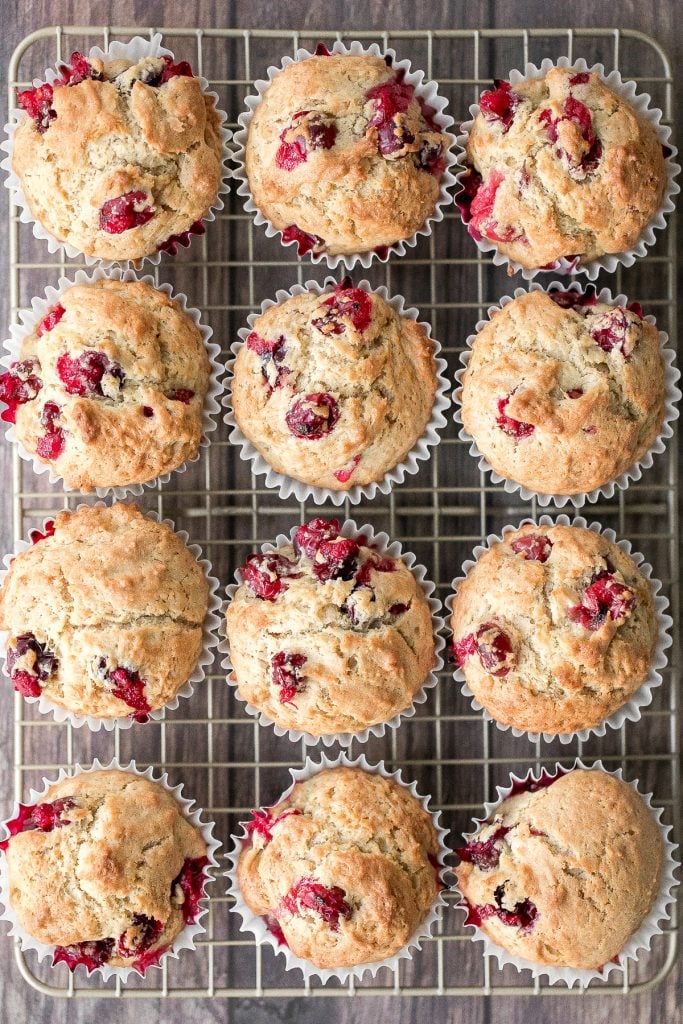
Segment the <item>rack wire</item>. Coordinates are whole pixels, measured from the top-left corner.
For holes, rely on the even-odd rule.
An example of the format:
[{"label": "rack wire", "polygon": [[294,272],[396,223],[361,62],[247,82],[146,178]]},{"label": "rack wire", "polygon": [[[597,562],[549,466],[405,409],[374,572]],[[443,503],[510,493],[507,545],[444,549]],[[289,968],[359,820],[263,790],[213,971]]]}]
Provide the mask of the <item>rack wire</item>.
[{"label": "rack wire", "polygon": [[[211,82],[234,128],[250,83],[285,54],[320,41],[360,39],[392,47],[438,81],[456,119],[462,119],[484,85],[533,59],[582,56],[636,80],[672,121],[673,84],[669,59],[655,39],[627,29],[570,29],[335,32],[199,29],[163,29],[165,44]],[[677,727],[679,650],[676,637],[663,683],[639,722],[586,742],[535,744],[496,729],[474,713],[447,670],[426,703],[396,732],[363,746],[368,758],[400,766],[433,800],[456,837],[512,770],[599,756],[610,769],[622,765],[627,778],[639,777],[678,832],[680,799]],[[100,735],[56,724],[14,695],[14,798],[60,767],[115,757],[163,767],[207,810],[224,842],[252,807],[273,801],[289,782],[288,766],[301,765],[305,751],[244,715],[216,664],[203,689],[160,722]],[[215,881],[207,930],[196,951],[123,985],[40,965],[14,945],[15,962],[25,981],[48,996],[128,998],[162,997],[412,996],[567,993],[486,961],[466,933],[452,896],[437,934],[415,958],[367,983],[321,986],[284,971],[281,960],[240,934],[220,877]],[[451,422],[429,463],[392,494],[344,513],[364,517],[402,542],[426,564],[443,600],[464,559],[488,533],[537,512],[536,507],[492,485],[478,470]],[[265,489],[230,447],[223,423],[206,456],[166,486],[146,493],[139,503],[171,518],[202,546],[224,584],[253,548],[317,511]],[[164,259],[155,276],[184,291],[212,325],[225,357],[245,317],[278,288],[326,276],[326,270],[298,260],[254,225],[233,192],[216,222],[175,259]],[[465,339],[488,306],[518,285],[479,254],[451,209],[443,222],[404,259],[374,265],[364,276],[406,296],[432,324],[454,373]],[[613,499],[588,508],[586,515],[612,527],[646,553],[671,600],[674,621],[679,622],[676,438],[643,479]],[[67,26],[39,29],[20,42],[8,66],[9,108],[16,106],[16,91],[73,50],[155,32],[156,28]],[[648,257],[603,282],[640,300],[676,341],[676,252],[674,218]],[[49,254],[9,205],[10,290],[12,315],[62,274],[72,274],[80,264]],[[47,487],[15,454],[13,465],[13,529],[16,540],[60,507],[74,508],[85,498]],[[675,916],[648,955],[587,993],[618,995],[648,989],[663,980],[677,957],[677,922]]]}]

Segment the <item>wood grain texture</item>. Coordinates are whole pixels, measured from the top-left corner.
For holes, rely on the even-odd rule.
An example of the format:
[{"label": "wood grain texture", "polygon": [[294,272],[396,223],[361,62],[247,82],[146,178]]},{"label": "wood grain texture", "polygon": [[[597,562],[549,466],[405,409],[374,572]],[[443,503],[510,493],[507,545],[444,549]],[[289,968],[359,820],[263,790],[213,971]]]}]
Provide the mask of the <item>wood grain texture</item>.
[{"label": "wood grain texture", "polygon": [[[676,24],[674,2],[658,4],[655,25],[651,6],[638,2],[597,3],[593,0],[577,0],[569,6],[538,0],[454,3],[447,0],[396,0],[390,6],[380,0],[346,0],[342,3],[289,0],[246,0],[224,3],[209,0],[153,2],[76,2],[72,0],[20,0],[4,5],[0,52],[3,71],[16,44],[34,28],[58,23],[135,25],[259,27],[323,29],[392,28],[501,27],[564,27],[568,21],[585,26],[617,25],[655,34],[668,48],[675,69],[683,59],[683,38]],[[144,1001],[117,1004],[91,999],[74,1002],[46,999],[23,982],[11,958],[10,943],[0,936],[0,1017],[15,1024],[48,1021],[52,1024],[90,1024],[97,1019],[116,1020],[122,1024],[202,1024],[230,1020],[238,1024],[269,1024],[277,1021],[317,1024],[323,1019],[330,1024],[393,1022],[397,1024],[488,1024],[495,1021],[504,1024],[555,1024],[587,1024],[683,1021],[683,973],[679,965],[654,991],[623,999],[589,996],[582,998],[528,998],[398,999],[384,998],[266,1001]],[[10,500],[10,453],[4,442],[0,443],[0,550],[5,551],[11,543]],[[3,688],[0,721],[0,775],[8,795],[12,753],[11,700]],[[6,324],[9,315],[6,288],[0,289],[0,323]],[[0,246],[0,273],[5,281],[7,245]],[[0,806],[3,816],[9,802],[6,798]]]}]

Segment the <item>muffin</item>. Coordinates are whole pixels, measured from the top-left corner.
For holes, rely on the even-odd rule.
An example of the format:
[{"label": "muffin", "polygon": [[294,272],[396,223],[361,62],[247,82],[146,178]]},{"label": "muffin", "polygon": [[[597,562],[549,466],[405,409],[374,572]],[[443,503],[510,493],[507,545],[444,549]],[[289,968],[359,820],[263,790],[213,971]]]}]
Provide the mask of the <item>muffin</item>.
[{"label": "muffin", "polygon": [[462,377],[462,425],[496,473],[536,492],[559,495],[581,495],[614,480],[644,457],[662,430],[665,408],[665,375],[658,330],[644,318],[639,304],[624,307],[598,303],[593,295],[569,292],[535,290],[522,295],[494,313],[474,339],[471,356]]},{"label": "muffin", "polygon": [[392,780],[354,767],[327,768],[298,784],[275,806],[254,812],[237,865],[237,879],[242,898],[253,914],[265,917],[270,930],[298,956],[320,969],[347,968],[384,960],[400,952],[426,918],[439,893],[438,837],[431,817],[409,791]]},{"label": "muffin", "polygon": [[308,291],[271,306],[254,320],[253,329],[236,355],[232,385],[233,410],[240,430],[275,471],[313,486],[340,491],[382,480],[386,473],[402,462],[425,431],[431,417],[437,386],[437,369],[433,344],[424,325],[398,313],[377,293],[354,287],[348,277],[331,292]]},{"label": "muffin", "polygon": [[100,966],[136,968],[143,975],[147,967],[156,965],[181,931],[198,917],[209,862],[206,844],[199,830],[185,818],[173,795],[158,784],[123,770],[100,770],[67,777],[51,786],[35,805],[20,805],[19,816],[7,823],[11,837],[0,844],[5,851],[9,878],[9,904],[21,928],[36,941],[54,947],[53,964],[64,963],[72,970],[81,963],[89,972]]},{"label": "muffin", "polygon": [[618,955],[652,910],[660,886],[664,855],[662,836],[656,820],[639,794],[623,781],[600,770],[575,770],[552,777],[544,774],[539,782],[519,783],[457,853],[461,861],[455,873],[469,913],[465,923],[479,926],[489,939],[513,955],[539,965],[598,970]]},{"label": "muffin", "polygon": [[393,70],[390,61],[377,56],[327,53],[291,63],[273,77],[255,109],[248,128],[245,163],[249,186],[256,207],[281,234],[284,242],[296,240],[300,255],[309,250],[336,255],[382,250],[414,235],[435,212],[449,139],[435,120],[436,113],[405,79],[405,70]]},{"label": "muffin", "polygon": [[186,233],[204,230],[199,222],[216,200],[221,180],[222,145],[219,115],[187,62],[174,63],[170,57],[146,57],[139,61],[99,59],[75,52],[54,81],[19,93],[17,102],[26,113],[14,135],[12,169],[19,179],[32,216],[60,242],[71,245],[88,256],[108,260],[136,260],[187,241]]},{"label": "muffin", "polygon": [[545,269],[560,258],[587,262],[607,254],[630,251],[662,204],[667,178],[662,144],[652,123],[609,87],[598,73],[555,67],[542,77],[525,79],[516,84],[497,80],[494,89],[483,93],[466,144],[464,160],[471,170],[462,183],[465,189],[456,199],[472,237],[493,242],[502,255],[528,269]]},{"label": "muffin", "polygon": [[203,407],[209,384],[211,365],[201,332],[179,303],[144,282],[103,279],[66,288],[49,312],[22,341],[17,360],[0,377],[0,399],[8,405],[1,419],[15,424],[16,437],[37,461],[48,465],[63,478],[67,487],[85,491],[146,483],[198,456],[203,430]]},{"label": "muffin", "polygon": [[241,581],[227,609],[227,638],[239,696],[281,728],[299,730],[316,737],[357,732],[390,719],[409,708],[436,663],[434,634],[430,605],[422,587],[404,561],[370,547],[364,535],[342,536],[339,521],[316,518],[295,530],[293,541],[269,553],[251,555],[241,572]]},{"label": "muffin", "polygon": [[451,617],[455,657],[474,696],[498,723],[524,731],[566,734],[596,727],[623,705],[648,678],[657,642],[657,625],[651,586],[629,555],[603,535],[579,526],[526,525],[508,532],[481,555],[457,589]]},{"label": "muffin", "polygon": [[209,587],[203,568],[173,529],[144,515],[137,506],[119,503],[111,507],[81,507],[77,512],[61,511],[44,535],[34,533],[33,544],[14,557],[0,589],[0,628],[9,634],[5,669],[16,691],[27,697],[45,697],[50,703],[78,715],[104,719],[131,717],[139,720],[171,701],[195,670],[202,650],[202,625],[207,614]]}]

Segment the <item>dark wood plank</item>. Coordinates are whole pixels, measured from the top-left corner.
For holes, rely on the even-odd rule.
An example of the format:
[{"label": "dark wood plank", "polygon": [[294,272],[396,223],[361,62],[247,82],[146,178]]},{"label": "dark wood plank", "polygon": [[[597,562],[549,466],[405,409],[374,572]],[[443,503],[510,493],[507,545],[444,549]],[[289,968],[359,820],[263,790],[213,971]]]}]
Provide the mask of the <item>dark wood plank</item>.
[{"label": "dark wood plank", "polygon": [[[395,28],[503,26],[514,27],[565,26],[568,20],[587,26],[607,23],[655,33],[668,49],[676,68],[683,58],[683,38],[676,28],[674,4],[658,4],[656,25],[649,4],[615,1],[607,8],[590,0],[577,0],[571,5],[549,5],[543,0],[518,0],[514,3],[473,0],[467,3],[433,0],[428,4],[402,0],[389,5],[379,0],[347,0],[343,3],[315,0],[305,5],[294,0],[235,0],[225,3],[202,0],[189,4],[174,0],[139,3],[132,0],[116,2],[65,0],[22,0],[5,8],[0,57],[4,70],[15,45],[34,28],[57,23],[189,25],[287,28],[305,26],[309,31],[324,28],[383,28],[388,22]],[[683,975],[678,967],[654,990],[624,999],[590,996],[583,998],[465,998],[458,1000],[369,998],[328,1000],[244,1001],[225,1002],[141,1001],[114,1006],[95,999],[73,1003],[48,999],[23,982],[10,955],[9,942],[0,942],[0,1001],[3,1019],[17,1022],[49,1020],[54,1024],[89,1024],[98,1017],[114,1017],[123,1024],[179,1024],[233,1019],[238,1024],[264,1024],[268,1022],[296,1020],[300,1024],[317,1024],[324,1017],[331,1024],[354,1021],[363,1024],[391,1020],[401,1024],[505,1022],[515,1024],[533,1020],[538,1024],[560,1020],[565,1024],[593,1024],[610,1021],[628,1024],[651,1020],[680,1024],[682,1017]],[[0,443],[0,550],[5,551],[11,542],[10,460],[7,445]],[[11,702],[3,689],[0,722],[0,768],[7,793],[12,759]],[[0,324],[8,320],[8,291],[0,288]],[[0,275],[6,280],[7,247],[0,245]],[[53,757],[56,751],[48,750],[45,757]]]}]

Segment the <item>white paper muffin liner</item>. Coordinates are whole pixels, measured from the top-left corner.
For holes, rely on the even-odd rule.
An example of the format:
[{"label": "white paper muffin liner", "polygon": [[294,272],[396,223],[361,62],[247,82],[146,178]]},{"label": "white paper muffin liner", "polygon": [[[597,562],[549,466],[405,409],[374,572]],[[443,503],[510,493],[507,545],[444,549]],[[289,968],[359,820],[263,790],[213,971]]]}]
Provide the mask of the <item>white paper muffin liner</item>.
[{"label": "white paper muffin liner", "polygon": [[[145,489],[167,483],[173,473],[182,473],[201,457],[201,451],[210,445],[210,434],[217,429],[216,413],[220,412],[219,401],[223,388],[219,380],[225,370],[219,362],[220,346],[210,341],[213,334],[211,327],[202,322],[200,311],[188,305],[187,296],[182,293],[175,294],[169,283],[156,284],[152,276],[139,276],[132,270],[113,268],[107,271],[98,268],[90,273],[78,269],[73,279],[61,276],[56,287],[47,286],[43,297],[33,297],[30,310],[19,311],[20,324],[10,325],[11,337],[3,343],[5,352],[0,359],[0,372],[18,359],[22,342],[59,300],[64,291],[76,285],[88,284],[103,279],[143,282],[174,300],[197,327],[201,335],[211,363],[211,372],[202,412],[203,431],[198,453],[193,459],[187,460],[170,472],[140,483],[126,485],[93,488],[93,493],[102,498],[111,495],[118,499],[142,495]],[[5,437],[17,446],[18,453],[23,460],[30,463],[38,476],[47,472],[50,485],[61,483],[64,490],[69,490],[61,476],[55,472],[54,465],[40,460],[26,449],[17,436],[15,424],[6,424]]]},{"label": "white paper muffin liner", "polygon": [[[51,786],[65,778],[98,771],[114,769],[130,773],[154,782],[173,795],[184,817],[200,831],[207,848],[207,857],[212,868],[219,869],[216,853],[222,844],[213,836],[214,822],[202,821],[203,809],[193,807],[195,800],[182,796],[184,784],[172,785],[166,772],[157,775],[151,766],[144,771],[138,769],[134,760],[124,765],[115,758],[108,764],[104,765],[96,758],[88,769],[77,764],[72,771],[61,769],[55,779],[43,779],[41,788],[30,790],[27,803],[34,804],[43,797]],[[23,951],[32,950],[36,953],[38,962],[54,956],[55,947],[38,941],[22,929],[11,906],[9,896],[9,882],[6,856],[0,854],[0,918],[11,925],[8,936],[19,940]],[[176,937],[168,950],[160,957],[160,962],[146,968],[145,973],[153,968],[161,967],[167,958],[179,959],[180,951],[184,949],[195,950],[197,937],[205,933],[206,929],[200,922],[208,911],[208,896],[203,896],[202,907],[194,923],[186,925]],[[132,967],[112,967],[105,964],[88,973],[89,978],[99,974],[104,981],[114,977],[126,982],[130,975],[140,976],[140,972]],[[210,871],[204,868],[205,888],[215,880]],[[19,813],[19,804],[15,801],[9,820]],[[1,824],[4,839],[6,830],[4,820]]]},{"label": "white paper muffin liner", "polygon": [[[12,161],[15,132],[19,124],[27,115],[19,108],[13,108],[10,112],[10,118],[3,131],[7,137],[0,145],[0,149],[7,154],[0,162],[0,166],[6,173],[4,184],[10,191],[12,200],[18,210],[20,222],[31,225],[34,237],[46,241],[50,253],[62,252],[70,261],[81,257],[88,266],[113,267],[119,265],[141,265],[146,261],[157,266],[161,261],[162,252],[158,251],[135,260],[108,260],[87,255],[71,244],[59,240],[36,219],[30,209],[19,178],[12,169]],[[161,45],[162,35],[156,32],[151,39],[135,36],[127,42],[112,41],[106,50],[93,46],[84,56],[88,59],[118,60],[125,59],[134,63],[146,57],[174,56],[173,52]],[[219,131],[223,146],[221,162],[221,178],[216,198],[201,218],[203,224],[214,222],[216,214],[224,208],[223,196],[229,192],[229,180],[232,174],[228,161],[229,157],[228,143],[233,135],[226,127],[228,115],[218,107],[219,96],[209,88],[209,83],[203,76],[195,75],[205,96],[213,98],[217,115],[221,123]],[[54,68],[48,68],[41,79],[34,79],[32,83],[35,88],[44,82],[52,83],[60,77],[59,70],[66,62],[62,61]],[[177,245],[189,245],[194,235],[191,231],[186,242],[177,241]]]},{"label": "white paper muffin liner", "polygon": [[[381,49],[377,43],[367,47],[354,40],[348,47],[338,40],[328,46],[330,54],[361,55],[392,58],[391,69],[405,71],[404,81],[415,88],[415,93],[434,109],[434,121],[448,137],[448,146],[444,153],[445,168],[440,179],[440,191],[433,213],[413,235],[388,247],[386,255],[381,255],[374,251],[343,255],[331,255],[324,251],[318,254],[307,253],[313,263],[325,262],[331,270],[342,264],[350,272],[358,263],[367,270],[374,259],[384,262],[391,256],[404,257],[408,247],[415,247],[420,236],[430,236],[433,224],[443,221],[444,209],[453,203],[452,187],[456,182],[456,176],[451,170],[458,161],[454,151],[456,139],[450,130],[454,124],[453,118],[446,113],[447,101],[438,92],[438,83],[425,79],[424,72],[411,70],[411,62],[406,59],[398,60],[393,48]],[[244,101],[248,109],[238,117],[240,127],[234,134],[235,151],[232,158],[238,166],[232,175],[241,182],[236,193],[243,198],[245,211],[254,215],[255,225],[264,225],[267,237],[281,236],[281,230],[274,227],[258,208],[252,196],[246,171],[246,149],[249,126],[255,109],[260,103],[273,78],[291,64],[315,56],[308,49],[298,48],[293,58],[284,55],[280,67],[272,65],[266,70],[267,78],[253,82],[256,93],[247,96]],[[296,244],[294,240],[285,243],[280,237],[282,246]]]},{"label": "white paper muffin liner", "polygon": [[231,428],[229,437],[232,444],[239,447],[241,460],[251,463],[251,472],[256,476],[265,475],[264,483],[267,487],[276,488],[283,499],[293,497],[300,501],[313,501],[317,506],[329,501],[338,507],[347,500],[352,504],[358,504],[362,499],[373,500],[377,494],[388,494],[394,486],[402,484],[406,476],[416,474],[420,467],[419,463],[430,458],[430,449],[440,443],[439,431],[446,425],[445,413],[450,404],[450,386],[447,376],[447,361],[439,357],[442,345],[431,336],[431,327],[428,322],[419,320],[420,314],[417,308],[407,306],[405,298],[400,293],[392,296],[384,286],[373,287],[365,278],[353,286],[378,295],[386,301],[399,316],[414,320],[423,327],[432,344],[436,363],[437,385],[430,418],[422,434],[404,460],[386,472],[382,480],[337,491],[330,488],[316,487],[275,471],[238,426],[232,405],[232,382],[237,354],[245,342],[257,318],[269,308],[295,296],[310,292],[322,295],[331,293],[340,282],[329,276],[323,284],[310,280],[302,285],[296,284],[288,290],[278,289],[275,299],[267,299],[262,302],[260,312],[248,315],[247,327],[239,329],[240,340],[231,346],[232,355],[226,364],[225,393],[221,402],[228,411],[223,420]]},{"label": "white paper muffin liner", "polygon": [[[655,232],[665,228],[667,215],[674,210],[673,197],[681,191],[675,179],[682,169],[675,159],[679,150],[671,144],[671,128],[662,123],[662,110],[651,106],[651,95],[638,91],[634,81],[624,81],[617,69],[607,74],[603,64],[588,65],[583,58],[570,61],[568,57],[561,57],[556,61],[545,58],[539,66],[527,62],[523,71],[512,69],[507,77],[512,86],[527,78],[544,78],[553,67],[574,68],[580,72],[595,72],[604,80],[605,84],[640,115],[652,124],[662,145],[669,151],[665,158],[667,181],[661,206],[644,230],[633,248],[625,252],[604,255],[585,262],[580,259],[560,258],[552,268],[525,269],[517,262],[502,254],[495,243],[485,238],[472,240],[481,253],[491,253],[494,266],[508,265],[510,272],[520,272],[525,280],[531,280],[540,273],[548,272],[571,275],[584,274],[591,280],[595,280],[602,268],[612,275],[619,264],[631,267],[637,258],[644,257],[656,241]],[[458,158],[461,165],[465,165],[465,149],[468,137],[480,108],[478,103],[469,106],[470,118],[462,123],[457,138]],[[460,185],[469,171],[465,166],[455,175]],[[456,204],[460,193],[456,193]]]},{"label": "white paper muffin liner", "polygon": [[[640,951],[650,950],[653,936],[663,933],[663,924],[672,917],[668,906],[676,901],[672,891],[678,884],[674,874],[680,863],[677,858],[678,847],[668,838],[673,828],[662,822],[662,808],[652,804],[652,793],[642,793],[637,780],[625,780],[621,769],[608,771],[599,759],[589,765],[578,758],[568,769],[558,763],[553,767],[548,766],[544,771],[550,776],[578,769],[605,772],[627,783],[644,801],[659,826],[664,844],[664,859],[659,893],[649,914],[621,951],[617,963],[609,962],[599,970],[563,968],[537,964],[524,958],[514,956],[490,939],[477,925],[467,925],[472,929],[471,940],[483,943],[483,955],[496,958],[500,970],[509,963],[520,971],[529,970],[534,978],[546,977],[551,985],[562,981],[571,989],[575,984],[582,988],[594,981],[606,981],[613,971],[625,971],[629,960],[638,960]],[[474,819],[475,827],[471,833],[463,834],[466,843],[474,836],[481,825],[491,819],[500,805],[511,793],[515,783],[526,782],[530,779],[537,782],[541,775],[530,768],[526,775],[519,777],[511,773],[509,786],[497,786],[498,800],[484,803],[484,812],[482,818]],[[466,914],[468,909],[461,901],[455,907]],[[462,897],[456,881],[455,890]]]},{"label": "white paper muffin liner", "polygon": [[[675,363],[676,353],[668,344],[668,335],[659,329],[660,348],[664,367],[665,407],[661,431],[650,449],[636,462],[616,478],[590,491],[572,495],[537,492],[497,473],[481,452],[473,438],[465,430],[462,419],[462,379],[470,359],[477,336],[495,314],[514,300],[530,291],[539,290],[550,293],[556,290],[582,292],[586,289],[586,283],[553,281],[545,286],[533,281],[528,288],[517,288],[512,295],[507,295],[488,308],[486,318],[477,322],[474,333],[465,340],[466,347],[460,355],[462,366],[455,374],[456,386],[453,395],[455,410],[454,416],[456,423],[460,425],[459,439],[470,442],[469,454],[479,459],[478,470],[489,474],[494,484],[502,483],[505,491],[511,494],[517,492],[524,501],[535,498],[543,508],[552,503],[559,508],[570,504],[579,509],[587,502],[595,503],[601,496],[610,500],[618,489],[625,490],[629,484],[640,480],[644,470],[651,468],[655,455],[663,453],[666,448],[666,441],[673,436],[673,423],[680,417],[677,405],[681,398],[681,392],[677,385],[681,375]],[[632,300],[620,293],[614,298],[608,288],[603,288],[595,293],[597,302],[624,307]],[[655,316],[644,315],[643,320],[656,326]]]},{"label": "white paper muffin liner", "polygon": [[[666,652],[672,643],[671,629],[674,621],[668,613],[669,601],[661,592],[662,583],[652,576],[653,569],[640,552],[633,551],[631,543],[627,539],[618,540],[615,531],[602,527],[598,521],[589,523],[582,517],[571,518],[566,515],[551,516],[543,515],[538,519],[538,526],[573,526],[590,530],[615,544],[634,561],[639,571],[650,583],[656,622],[657,638],[648,676],[627,702],[617,709],[597,726],[569,733],[536,733],[518,729],[499,722],[482,706],[466,683],[464,669],[456,667],[454,675],[457,682],[462,683],[461,693],[470,700],[474,711],[481,711],[485,720],[491,722],[502,732],[510,730],[515,737],[526,737],[530,742],[558,740],[565,745],[575,739],[585,742],[592,735],[605,736],[607,727],[616,730],[622,728],[626,721],[640,721],[642,709],[652,703],[654,689],[662,684],[661,670],[668,664]],[[474,548],[473,557],[463,563],[461,574],[452,581],[451,590],[445,604],[448,611],[448,626],[449,632],[453,603],[457,589],[484,553],[511,533],[533,520],[527,517],[516,525],[506,525],[499,534],[488,534],[485,543]]]},{"label": "white paper muffin liner", "polygon": [[[153,520],[169,527],[188,548],[202,568],[209,585],[207,613],[203,625],[203,636],[202,649],[195,667],[189,678],[170,701],[160,709],[147,713],[148,721],[159,721],[165,718],[167,712],[174,710],[179,706],[180,698],[190,698],[194,692],[195,686],[203,681],[214,659],[214,650],[217,646],[221,604],[218,579],[211,575],[212,563],[204,557],[200,545],[190,543],[187,531],[177,530],[173,521],[167,518],[163,519],[154,511],[142,510],[144,515]],[[39,697],[21,696],[28,703],[37,704],[40,714],[51,714],[57,723],[67,722],[77,728],[87,725],[91,731],[97,732],[101,729],[111,731],[118,725],[118,729],[129,729],[134,723],[134,719],[129,716],[111,719],[80,715],[58,706],[41,693]],[[0,589],[15,556],[33,545],[30,540],[21,540],[16,544],[13,552],[4,556],[0,570]],[[0,658],[4,659],[9,635],[7,631],[0,630]],[[56,509],[55,513],[45,518],[39,532],[44,532],[47,524],[52,522],[61,509]],[[91,506],[83,502],[77,506],[76,511],[84,507],[105,507],[105,503],[100,501]],[[11,682],[4,672],[2,680],[5,686],[11,686]],[[135,723],[138,728],[143,727],[144,723]]]},{"label": "white paper muffin liner", "polygon": [[[442,890],[437,896],[428,915],[415,931],[406,945],[394,956],[380,961],[340,969],[319,969],[309,962],[295,955],[287,945],[280,944],[268,928],[264,919],[251,911],[242,898],[237,877],[237,867],[244,841],[248,836],[244,823],[240,823],[240,833],[231,835],[232,848],[226,856],[230,867],[226,873],[229,880],[228,895],[234,897],[234,904],[229,910],[241,917],[240,931],[252,933],[257,944],[270,945],[276,955],[284,955],[286,971],[298,967],[307,983],[314,977],[325,983],[334,978],[343,984],[352,979],[360,979],[366,974],[374,978],[381,968],[397,970],[401,959],[412,959],[415,951],[422,948],[422,942],[430,937],[446,903]],[[449,831],[440,825],[441,812],[432,812],[429,806],[431,797],[419,795],[416,782],[408,783],[404,781],[400,770],[388,772],[383,761],[370,765],[363,754],[353,760],[343,751],[333,759],[322,753],[319,762],[308,757],[302,769],[289,769],[293,782],[269,807],[288,797],[296,785],[327,769],[339,767],[355,767],[394,781],[412,794],[431,817],[438,837],[439,851],[437,858],[439,869],[439,881],[444,889],[449,888],[445,876],[451,871],[444,862],[450,851],[445,842]]]},{"label": "white paper muffin liner", "polygon": [[[341,524],[340,535],[351,539],[364,534],[367,538],[366,546],[376,549],[379,554],[402,560],[420,585],[427,597],[432,616],[434,641],[435,663],[422,685],[413,698],[411,705],[388,720],[367,728],[357,733],[340,733],[318,736],[303,731],[282,728],[263,712],[241,697],[231,661],[226,629],[225,611],[243,580],[242,572],[239,568],[234,575],[237,582],[228,585],[226,592],[227,599],[221,618],[219,652],[226,656],[220,665],[228,674],[227,681],[248,714],[257,719],[262,726],[273,728],[278,737],[288,736],[292,743],[301,741],[310,746],[321,743],[328,748],[335,743],[347,748],[354,740],[360,743],[366,743],[371,736],[380,737],[387,731],[397,729],[402,720],[413,717],[416,712],[416,707],[427,700],[429,690],[437,685],[439,671],[443,670],[444,662],[442,654],[446,642],[443,636],[445,624],[442,615],[442,604],[435,595],[436,589],[435,584],[427,578],[427,569],[422,565],[416,563],[416,555],[403,549],[398,541],[391,542],[389,537],[385,532],[376,533],[370,524],[357,525],[354,520],[346,520]],[[288,535],[279,533],[274,543],[263,544],[259,550],[263,553],[269,553],[293,542],[298,526],[294,526]]]}]

